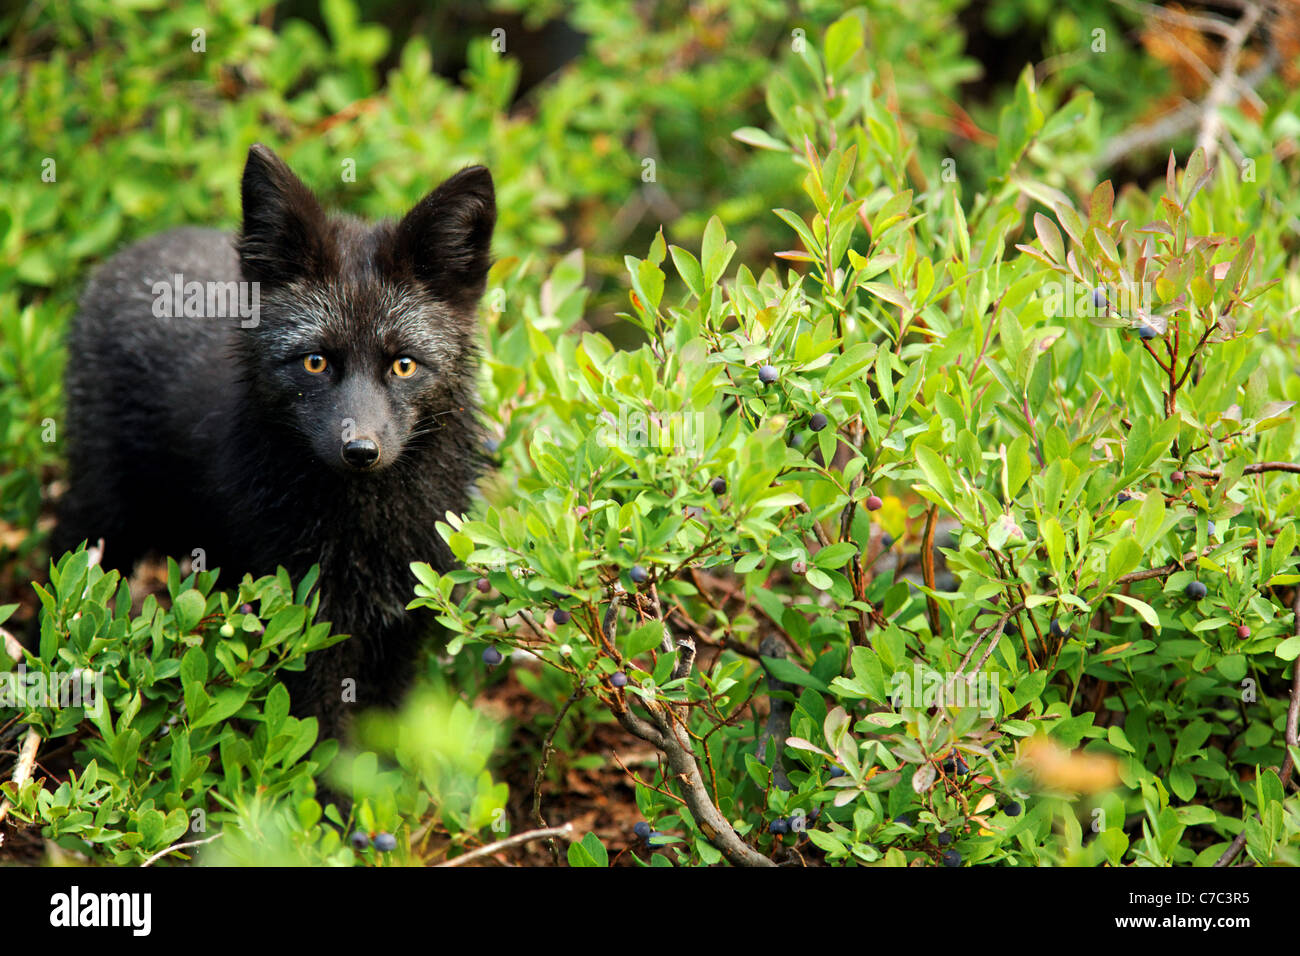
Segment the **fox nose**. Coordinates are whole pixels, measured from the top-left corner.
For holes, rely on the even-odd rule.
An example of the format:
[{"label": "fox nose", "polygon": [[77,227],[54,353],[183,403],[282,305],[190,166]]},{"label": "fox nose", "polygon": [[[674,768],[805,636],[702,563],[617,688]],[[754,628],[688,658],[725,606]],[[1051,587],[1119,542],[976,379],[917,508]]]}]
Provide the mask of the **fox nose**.
[{"label": "fox nose", "polygon": [[372,467],[380,458],[380,449],[374,440],[362,438],[349,441],[342,447],[342,457],[346,464],[357,469],[366,469]]}]

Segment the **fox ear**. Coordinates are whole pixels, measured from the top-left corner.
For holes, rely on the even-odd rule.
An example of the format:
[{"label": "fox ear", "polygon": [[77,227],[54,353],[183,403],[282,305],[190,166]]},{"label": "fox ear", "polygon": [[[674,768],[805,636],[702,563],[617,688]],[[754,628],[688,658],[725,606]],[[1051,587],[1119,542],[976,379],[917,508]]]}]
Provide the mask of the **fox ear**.
[{"label": "fox ear", "polygon": [[490,243],[496,219],[495,191],[491,174],[485,166],[471,166],[449,178],[418,203],[397,226],[396,249],[399,261],[414,271],[417,278],[428,286],[435,296],[461,306],[472,306],[482,294],[490,264]]},{"label": "fox ear", "polygon": [[261,144],[254,144],[249,151],[242,179],[243,226],[237,245],[245,280],[273,283],[326,273],[330,265],[326,215],[313,194],[272,150]]}]

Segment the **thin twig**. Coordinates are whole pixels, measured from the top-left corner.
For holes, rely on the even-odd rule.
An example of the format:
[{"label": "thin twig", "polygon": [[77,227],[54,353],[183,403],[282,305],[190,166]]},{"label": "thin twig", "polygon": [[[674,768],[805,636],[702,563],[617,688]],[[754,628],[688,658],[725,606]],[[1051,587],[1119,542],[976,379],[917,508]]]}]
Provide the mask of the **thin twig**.
[{"label": "thin twig", "polygon": [[[619,692],[603,700],[625,730],[661,751],[672,772],[664,775],[665,780],[674,779],[682,794],[682,798],[705,837],[734,866],[774,866],[773,861],[746,844],[735,831],[727,817],[718,810],[705,786],[691,742],[691,736],[674,712],[671,704],[661,704],[653,699],[642,701],[650,719],[643,719],[629,708],[626,695]],[[677,641],[679,657],[673,672],[675,679],[688,673],[695,656],[694,641],[687,636]],[[662,624],[663,616],[658,601],[654,599],[653,612]],[[603,636],[612,644],[614,635],[607,633]]]},{"label": "thin twig", "polygon": [[[920,553],[923,581],[930,592],[935,591],[934,544],[934,536],[938,510],[938,506],[932,504],[928,511]],[[926,600],[931,633],[937,637],[941,631],[940,608],[932,593],[927,593]]]},{"label": "thin twig", "polygon": [[[633,771],[629,769],[616,751],[611,750],[610,754],[626,776],[630,778],[635,784],[657,793],[686,807],[685,801],[680,797],[661,787],[643,780]],[[655,754],[655,765],[662,775],[662,758],[661,754]]]},{"label": "thin twig", "polygon": [[[532,812],[534,818],[540,827],[545,828],[547,824],[540,811],[541,791],[542,782],[553,750],[553,740],[562,722],[573,704],[583,693],[585,686],[580,682],[559,711],[552,726],[543,743],[542,752],[534,782]],[[558,866],[559,860],[558,847],[552,838],[547,842]]]},{"label": "thin twig", "polygon": [[662,751],[695,820],[707,839],[734,866],[775,866],[772,860],[755,850],[742,840],[726,818],[713,803],[706,789],[688,737],[675,726],[670,715],[652,702],[645,702],[653,723],[644,720],[633,713],[621,698],[611,700],[614,716],[626,730]]},{"label": "thin twig", "polygon": [[1174,9],[1136,0],[1111,0],[1133,11],[1154,19],[1204,32],[1212,32],[1224,37],[1230,36],[1234,24],[1224,18],[1204,15],[1193,15]]},{"label": "thin twig", "polygon": [[1197,139],[1197,146],[1205,150],[1207,162],[1213,163],[1223,125],[1222,110],[1227,104],[1233,88],[1237,83],[1237,70],[1243,46],[1258,25],[1264,11],[1261,3],[1251,3],[1245,7],[1242,17],[1227,34],[1222,61],[1223,66],[1204,103],[1204,110]]},{"label": "thin twig", "polygon": [[804,502],[800,501],[795,507],[802,513],[812,518],[811,525],[815,536],[822,547],[828,547],[833,543],[812,512]]},{"label": "thin twig", "polygon": [[[30,778],[41,739],[40,734],[32,727],[27,733],[21,747],[18,761],[11,779],[16,786],[20,787]],[[12,806],[11,802],[7,798],[0,802],[0,823],[6,819]]]},{"label": "thin twig", "polygon": [[466,853],[453,859],[436,864],[437,867],[455,867],[502,850],[539,839],[553,838],[557,836],[569,838],[575,829],[572,823],[566,823],[561,826],[528,831],[504,839]]},{"label": "thin twig", "polygon": [[[1201,554],[1194,551],[1186,554],[1178,561],[1159,567],[1128,573],[1116,579],[1114,584],[1119,585],[1147,580],[1166,576],[1184,568],[1186,564],[1197,559]],[[1251,550],[1259,547],[1259,542],[1256,538],[1245,542],[1240,546],[1245,550]],[[1275,544],[1275,539],[1266,539],[1264,544],[1271,547]],[[1208,555],[1215,548],[1208,545],[1203,554]]]},{"label": "thin twig", "polygon": [[155,862],[164,856],[174,852],[204,845],[211,843],[224,835],[224,832],[219,832],[209,837],[199,840],[179,843],[164,849],[154,854],[141,864],[142,868],[151,866]]},{"label": "thin twig", "polygon": [[[1264,462],[1247,465],[1243,470],[1243,475],[1249,475],[1270,472],[1277,472],[1300,473],[1300,463],[1284,462]],[[1222,477],[1222,471],[1218,469],[1187,469],[1186,473],[1209,479],[1217,479]]]},{"label": "thin twig", "polygon": [[[1133,127],[1110,139],[1098,158],[1098,165],[1106,169],[1131,154],[1167,143],[1200,125],[1210,113],[1217,113],[1219,108],[1208,97],[1202,102],[1186,102],[1149,123]],[[1246,20],[1245,16],[1235,24],[1219,18],[1195,17],[1174,10],[1132,0],[1111,0],[1132,9],[1159,18],[1177,22],[1230,38]],[[1255,100],[1254,88],[1274,71],[1281,59],[1276,43],[1270,42],[1266,56],[1251,70],[1237,77],[1234,64],[1228,83]]]}]

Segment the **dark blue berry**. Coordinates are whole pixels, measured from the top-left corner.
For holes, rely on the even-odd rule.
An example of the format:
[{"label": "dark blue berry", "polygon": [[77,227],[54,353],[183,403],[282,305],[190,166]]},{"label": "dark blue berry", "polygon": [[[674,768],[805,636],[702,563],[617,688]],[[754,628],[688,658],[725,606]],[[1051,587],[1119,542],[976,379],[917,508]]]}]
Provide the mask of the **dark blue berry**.
[{"label": "dark blue berry", "polygon": [[1020,815],[1022,808],[1018,802],[1010,802],[1005,806],[1004,811],[1008,816],[1014,817]]},{"label": "dark blue berry", "polygon": [[818,432],[824,429],[828,423],[828,417],[824,414],[819,412],[813,414],[810,419],[809,426],[814,432]]},{"label": "dark blue berry", "polygon": [[1194,601],[1198,601],[1205,597],[1207,593],[1207,587],[1202,582],[1196,581],[1189,582],[1184,590],[1187,597]]},{"label": "dark blue berry", "polygon": [[643,840],[647,840],[652,832],[649,824],[644,821],[638,821],[633,828],[635,835]]},{"label": "dark blue berry", "polygon": [[1122,504],[1132,499],[1132,496],[1126,492],[1122,491],[1117,495],[1117,503]]},{"label": "dark blue berry", "polygon": [[491,590],[490,580],[484,577],[477,580],[476,585],[477,590],[482,593],[486,593]]},{"label": "dark blue berry", "polygon": [[776,835],[783,835],[789,832],[789,826],[788,821],[784,818],[777,818],[770,823],[769,828],[770,832]]},{"label": "dark blue berry", "polygon": [[1107,296],[1105,290],[1100,287],[1092,289],[1092,304],[1095,309],[1101,310],[1106,308],[1108,304]]},{"label": "dark blue berry", "polygon": [[371,845],[368,835],[361,831],[354,831],[350,837],[350,841],[353,847],[359,851],[367,848]]},{"label": "dark blue berry", "polygon": [[502,663],[503,655],[498,649],[493,646],[488,646],[482,653],[482,661],[492,668]]},{"label": "dark blue berry", "polygon": [[392,852],[396,848],[397,844],[395,837],[391,834],[385,832],[377,833],[374,839],[374,845],[377,850],[384,853]]},{"label": "dark blue berry", "polygon": [[881,536],[881,545],[883,549],[888,550],[896,542],[892,535],[886,533]]},{"label": "dark blue berry", "polygon": [[831,766],[829,773],[829,778],[834,779],[845,776],[846,772],[842,767],[836,766]]},{"label": "dark blue berry", "polygon": [[1145,323],[1138,327],[1138,334],[1142,340],[1148,341],[1157,337],[1159,333],[1155,327]]},{"label": "dark blue berry", "polygon": [[1050,633],[1057,638],[1063,638],[1068,631],[1062,627],[1058,620],[1054,618],[1050,624]]},{"label": "dark blue berry", "polygon": [[621,688],[626,686],[628,682],[627,675],[621,671],[617,671],[611,676],[610,681],[612,685],[617,688]]},{"label": "dark blue berry", "polygon": [[962,858],[960,852],[954,849],[946,850],[942,855],[942,861],[944,866],[949,867],[959,867],[962,863]]},{"label": "dark blue berry", "polygon": [[768,385],[773,383],[779,378],[779,372],[775,367],[769,364],[766,364],[760,367],[758,374],[759,379],[763,384]]},{"label": "dark blue berry", "polygon": [[713,493],[718,496],[725,494],[727,490],[727,482],[725,478],[719,476],[712,479],[710,486]]},{"label": "dark blue berry", "polygon": [[571,619],[571,613],[563,609],[558,609],[553,612],[552,618],[555,624],[560,625],[568,623]]},{"label": "dark blue berry", "polygon": [[630,577],[632,581],[638,584],[645,584],[649,579],[649,575],[646,569],[640,565],[635,565],[630,571]]},{"label": "dark blue berry", "polygon": [[953,835],[949,832],[945,831],[938,834],[937,840],[940,845],[945,846],[949,844],[953,841]]},{"label": "dark blue berry", "polygon": [[894,818],[894,822],[903,825],[910,827],[914,825],[914,821],[913,816],[909,813],[902,813]]}]

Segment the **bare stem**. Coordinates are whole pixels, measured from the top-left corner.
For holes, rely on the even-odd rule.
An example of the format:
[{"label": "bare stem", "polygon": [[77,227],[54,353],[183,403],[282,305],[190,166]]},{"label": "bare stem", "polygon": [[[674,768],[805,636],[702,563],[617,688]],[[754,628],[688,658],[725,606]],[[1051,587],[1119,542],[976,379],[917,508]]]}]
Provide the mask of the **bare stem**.
[{"label": "bare stem", "polygon": [[540,839],[559,837],[570,838],[574,830],[573,823],[566,823],[560,826],[527,831],[476,849],[450,860],[437,864],[438,867],[455,867],[514,846]]}]

